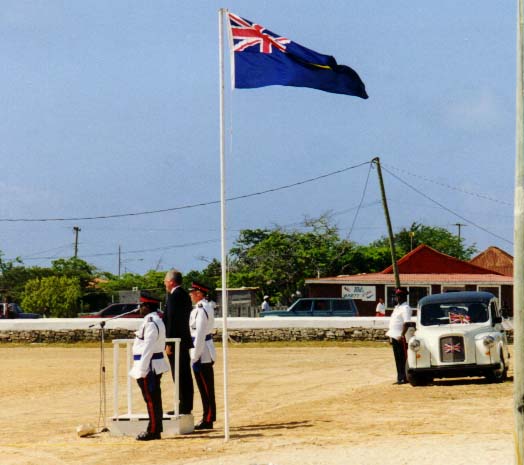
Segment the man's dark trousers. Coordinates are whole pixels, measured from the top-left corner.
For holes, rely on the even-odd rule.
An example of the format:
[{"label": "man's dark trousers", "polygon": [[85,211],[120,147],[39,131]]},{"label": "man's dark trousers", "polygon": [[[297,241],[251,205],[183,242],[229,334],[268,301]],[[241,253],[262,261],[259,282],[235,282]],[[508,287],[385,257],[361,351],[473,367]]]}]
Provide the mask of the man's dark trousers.
[{"label": "man's dark trousers", "polygon": [[[194,392],[190,361],[189,350],[181,348],[180,351],[179,376],[179,400],[180,398],[179,411],[180,414],[190,414],[193,409],[193,400]],[[174,372],[175,368],[174,353],[168,356],[172,374],[174,381]]]},{"label": "man's dark trousers", "polygon": [[163,430],[163,414],[161,392],[160,381],[162,375],[150,371],[145,378],[140,378],[136,380],[142,392],[143,397],[146,404],[149,417],[149,421],[147,429],[147,432],[160,434]]},{"label": "man's dark trousers", "polygon": [[216,421],[216,405],[215,400],[214,377],[213,363],[200,363],[193,367],[195,377],[202,401],[203,412],[202,421],[209,423]]},{"label": "man's dark trousers", "polygon": [[406,366],[406,356],[403,339],[399,340],[392,338],[390,338],[393,349],[396,366],[397,372],[397,382],[406,382],[406,372],[405,374],[406,369],[405,364]]}]

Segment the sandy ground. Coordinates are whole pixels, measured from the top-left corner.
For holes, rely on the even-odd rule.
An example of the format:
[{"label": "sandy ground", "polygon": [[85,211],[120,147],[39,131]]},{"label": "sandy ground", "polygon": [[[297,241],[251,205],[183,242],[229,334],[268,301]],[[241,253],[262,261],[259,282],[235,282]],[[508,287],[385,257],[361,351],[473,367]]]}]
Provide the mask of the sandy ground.
[{"label": "sandy ground", "polygon": [[[83,423],[99,424],[99,376],[100,356],[98,348],[41,346],[0,346],[2,377],[0,395],[3,405],[0,411],[0,461],[1,465],[52,464],[106,464],[210,464],[238,465],[383,464],[451,465],[470,464],[513,464],[512,383],[488,384],[480,379],[438,381],[429,387],[394,386],[394,362],[389,346],[358,347],[350,346],[229,347],[229,366],[230,442],[224,442],[223,415],[222,363],[219,359],[216,368],[219,420],[214,431],[180,436],[166,436],[160,441],[141,443],[130,437],[112,437],[106,432],[90,438],[77,438],[76,426]],[[106,350],[108,417],[113,413],[112,372],[112,356],[110,347]],[[171,382],[165,376],[163,380],[165,405],[169,405]],[[199,398],[196,392],[194,414],[197,419],[201,412]],[[136,410],[144,410],[136,387]]]}]

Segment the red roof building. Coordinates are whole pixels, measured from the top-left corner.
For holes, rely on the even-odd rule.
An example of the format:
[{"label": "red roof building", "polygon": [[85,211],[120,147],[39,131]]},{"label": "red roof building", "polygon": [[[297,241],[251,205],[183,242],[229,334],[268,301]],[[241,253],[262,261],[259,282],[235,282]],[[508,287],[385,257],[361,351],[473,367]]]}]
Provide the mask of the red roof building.
[{"label": "red roof building", "polygon": [[507,276],[513,276],[513,256],[499,248],[494,246],[491,246],[483,252],[478,255],[471,260],[470,263],[477,265],[490,270],[495,271]]},{"label": "red roof building", "polygon": [[[501,303],[507,307],[511,313],[513,297],[513,277],[491,269],[480,266],[476,263],[463,261],[440,252],[425,245],[421,245],[397,261],[401,285],[409,289],[409,304],[415,307],[419,299],[427,295],[446,292],[469,290],[489,291],[498,297]],[[374,316],[377,302],[379,298],[383,298],[388,309],[392,309],[394,305],[395,278],[393,272],[394,267],[390,266],[381,272],[320,278],[305,279],[309,297],[350,297],[355,300],[361,316]]]}]

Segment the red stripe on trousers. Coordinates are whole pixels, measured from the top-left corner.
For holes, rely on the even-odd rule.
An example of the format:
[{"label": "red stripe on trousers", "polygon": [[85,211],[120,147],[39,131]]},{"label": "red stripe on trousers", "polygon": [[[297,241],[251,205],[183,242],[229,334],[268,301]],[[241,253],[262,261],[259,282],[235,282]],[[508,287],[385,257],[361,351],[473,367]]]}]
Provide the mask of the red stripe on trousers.
[{"label": "red stripe on trousers", "polygon": [[199,374],[205,390],[206,392],[207,397],[208,401],[207,403],[208,405],[208,409],[206,421],[209,422],[211,422],[211,409],[210,400],[209,389],[205,381],[205,378],[202,371],[200,371]]},{"label": "red stripe on trousers", "polygon": [[146,403],[151,423],[152,427],[152,432],[157,432],[156,418],[155,415],[154,407],[150,391],[149,392],[147,378],[148,377],[144,378],[144,392],[146,396]]}]

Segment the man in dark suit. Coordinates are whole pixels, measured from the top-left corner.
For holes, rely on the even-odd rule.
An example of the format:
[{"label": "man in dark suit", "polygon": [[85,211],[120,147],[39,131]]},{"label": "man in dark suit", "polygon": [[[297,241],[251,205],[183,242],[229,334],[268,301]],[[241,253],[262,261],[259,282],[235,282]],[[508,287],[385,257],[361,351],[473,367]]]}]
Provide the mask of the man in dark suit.
[{"label": "man in dark suit", "polygon": [[[165,287],[168,294],[164,317],[167,338],[180,338],[179,383],[180,414],[191,414],[193,407],[193,395],[194,393],[189,350],[193,347],[189,326],[189,319],[192,308],[192,303],[189,295],[186,290],[182,288],[182,275],[177,269],[172,269],[166,273],[164,281]],[[166,343],[166,351],[170,364],[173,377],[174,378],[175,363],[174,356],[174,343]]]}]

